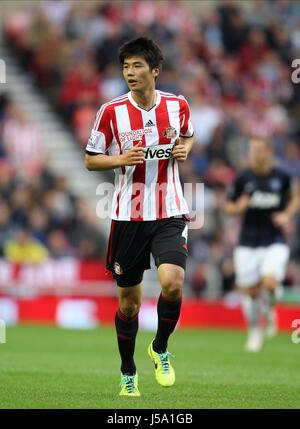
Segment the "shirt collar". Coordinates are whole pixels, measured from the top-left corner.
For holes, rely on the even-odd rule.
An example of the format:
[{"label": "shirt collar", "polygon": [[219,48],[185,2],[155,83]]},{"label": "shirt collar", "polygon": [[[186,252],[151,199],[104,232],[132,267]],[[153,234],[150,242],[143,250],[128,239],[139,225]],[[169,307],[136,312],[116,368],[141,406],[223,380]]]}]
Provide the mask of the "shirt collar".
[{"label": "shirt collar", "polygon": [[150,108],[152,109],[147,110],[140,106],[139,105],[133,98],[130,90],[128,93],[128,97],[130,102],[138,109],[142,111],[148,112],[152,110],[157,108],[161,101],[161,95],[159,90],[155,90],[156,94],[156,100],[155,104]]}]

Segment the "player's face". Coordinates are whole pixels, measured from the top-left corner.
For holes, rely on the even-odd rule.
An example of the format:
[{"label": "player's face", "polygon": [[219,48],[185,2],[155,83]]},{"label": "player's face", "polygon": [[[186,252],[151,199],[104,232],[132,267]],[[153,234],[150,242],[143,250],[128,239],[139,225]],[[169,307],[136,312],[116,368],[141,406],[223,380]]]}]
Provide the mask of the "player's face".
[{"label": "player's face", "polygon": [[271,160],[272,154],[270,146],[266,142],[258,140],[251,140],[249,146],[249,155],[250,163],[253,168],[260,168],[264,166],[269,164]]},{"label": "player's face", "polygon": [[142,91],[155,86],[155,79],[159,73],[159,69],[154,67],[151,71],[148,64],[143,57],[139,56],[133,56],[125,59],[123,66],[123,75],[126,82],[130,90],[135,91]]}]

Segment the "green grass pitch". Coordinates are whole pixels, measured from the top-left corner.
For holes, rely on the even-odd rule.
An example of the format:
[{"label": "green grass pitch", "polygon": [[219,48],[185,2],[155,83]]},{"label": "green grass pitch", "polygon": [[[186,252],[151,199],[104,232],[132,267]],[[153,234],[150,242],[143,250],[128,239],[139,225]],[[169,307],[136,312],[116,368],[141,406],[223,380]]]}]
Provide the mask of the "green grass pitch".
[{"label": "green grass pitch", "polygon": [[0,408],[107,408],[111,409],[130,408],[180,409],[197,408],[300,408],[300,344],[293,344],[289,334],[282,334],[267,342],[263,350],[257,354],[244,353],[245,332],[239,331],[213,330],[177,330],[170,340],[169,349],[176,356],[173,361],[176,374],[176,384],[171,388],[162,388],[155,382],[153,365],[147,354],[147,347],[154,333],[140,331],[137,338],[136,353],[136,360],[139,376],[140,398],[129,398],[119,397],[119,359],[114,329],[110,327],[101,327],[87,331],[77,330],[69,330],[53,327],[24,325],[7,328],[7,342],[0,345]]}]

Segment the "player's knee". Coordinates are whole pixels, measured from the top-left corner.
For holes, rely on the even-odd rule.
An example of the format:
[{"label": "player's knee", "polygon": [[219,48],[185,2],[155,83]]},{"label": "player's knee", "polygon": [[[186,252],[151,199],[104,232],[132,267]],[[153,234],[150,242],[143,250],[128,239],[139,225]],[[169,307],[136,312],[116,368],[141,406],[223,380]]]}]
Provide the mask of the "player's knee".
[{"label": "player's knee", "polygon": [[261,282],[261,284],[262,288],[266,289],[271,292],[274,292],[279,285],[277,279],[276,279],[273,277],[264,277]]},{"label": "player's knee", "polygon": [[252,298],[257,298],[260,293],[260,285],[258,284],[250,287],[240,287],[238,288],[239,292],[243,295],[249,296]]},{"label": "player's knee", "polygon": [[131,299],[125,298],[127,299],[124,299],[119,302],[119,306],[122,313],[128,317],[132,317],[136,315],[139,311],[141,304],[140,300]]},{"label": "player's knee", "polygon": [[183,280],[179,278],[174,278],[168,280],[162,284],[162,291],[164,296],[171,300],[176,300],[180,298],[182,294],[182,288]]}]

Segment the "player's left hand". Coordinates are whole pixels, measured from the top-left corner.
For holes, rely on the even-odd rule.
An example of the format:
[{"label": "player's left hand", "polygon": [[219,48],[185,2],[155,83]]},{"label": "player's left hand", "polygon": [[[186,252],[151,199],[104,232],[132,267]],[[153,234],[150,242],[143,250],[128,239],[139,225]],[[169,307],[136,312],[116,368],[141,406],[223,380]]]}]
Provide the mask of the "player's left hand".
[{"label": "player's left hand", "polygon": [[177,138],[174,145],[172,153],[173,157],[174,158],[179,162],[184,162],[187,158],[188,153],[184,143],[181,138]]},{"label": "player's left hand", "polygon": [[278,213],[273,213],[272,218],[272,220],[276,227],[285,228],[289,225],[291,220],[289,215],[287,213],[283,212],[276,212]]}]

